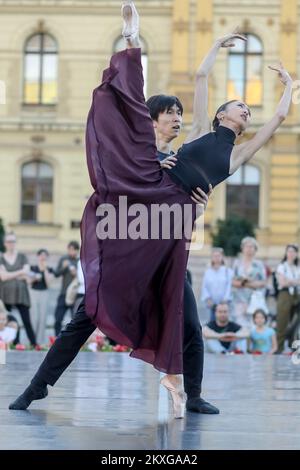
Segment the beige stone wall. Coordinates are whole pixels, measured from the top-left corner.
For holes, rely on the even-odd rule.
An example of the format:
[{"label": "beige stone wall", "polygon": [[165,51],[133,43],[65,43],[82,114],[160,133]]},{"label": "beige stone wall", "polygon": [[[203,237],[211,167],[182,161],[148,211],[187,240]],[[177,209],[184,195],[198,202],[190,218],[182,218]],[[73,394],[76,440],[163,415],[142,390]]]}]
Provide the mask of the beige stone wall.
[{"label": "beige stone wall", "polygon": [[[6,105],[0,105],[0,217],[19,234],[21,248],[30,251],[42,245],[58,252],[62,251],[69,239],[79,239],[79,230],[70,228],[70,220],[80,220],[86,199],[91,192],[85,159],[84,128],[92,90],[99,82],[103,70],[107,64],[115,41],[120,34],[121,24],[119,17],[120,0],[0,0],[1,27],[0,32],[0,79],[5,81],[7,88]],[[253,123],[244,139],[249,137],[272,116],[282,89],[277,83],[277,77],[265,67],[280,57],[296,78],[300,76],[300,0],[238,0],[144,0],[135,2],[141,12],[141,33],[147,45],[149,58],[148,95],[163,92],[177,93],[185,105],[186,132],[191,121],[194,79],[194,73],[213,40],[240,25],[242,30],[258,34],[264,45],[263,107],[253,110]],[[258,235],[266,255],[275,256],[282,251],[281,245],[291,241],[300,241],[299,224],[300,108],[300,104],[293,106],[290,117],[265,147],[258,153],[253,162],[261,169],[260,215]],[[58,104],[51,110],[45,108],[29,109],[22,105],[23,46],[27,37],[36,31],[42,20],[44,29],[56,37],[59,47],[59,69]],[[45,226],[28,226],[20,223],[20,164],[35,158],[52,163],[54,170],[54,193],[53,224]],[[225,50],[220,53],[210,81],[210,112],[212,116],[217,106],[226,101],[227,56]],[[222,184],[215,191],[206,214],[205,220],[212,228],[217,218],[225,218],[226,185]],[[177,143],[178,147],[184,138],[184,132]],[[205,240],[209,244],[209,229]]]}]

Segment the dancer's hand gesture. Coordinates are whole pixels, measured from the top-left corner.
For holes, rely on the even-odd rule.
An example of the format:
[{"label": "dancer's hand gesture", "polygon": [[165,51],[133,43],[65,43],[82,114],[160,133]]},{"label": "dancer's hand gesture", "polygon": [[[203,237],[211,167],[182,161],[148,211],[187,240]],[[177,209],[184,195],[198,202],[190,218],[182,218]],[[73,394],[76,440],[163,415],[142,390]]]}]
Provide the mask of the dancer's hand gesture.
[{"label": "dancer's hand gesture", "polygon": [[177,158],[174,156],[169,156],[164,159],[165,160],[160,161],[161,168],[172,169],[172,167],[176,166]]},{"label": "dancer's hand gesture", "polygon": [[236,39],[240,39],[244,41],[247,41],[247,38],[243,35],[238,32],[238,26],[233,32],[228,34],[223,37],[219,38],[217,41],[218,46],[226,48],[235,46],[235,44],[234,40]]},{"label": "dancer's hand gesture", "polygon": [[287,85],[288,83],[292,83],[293,81],[287,70],[284,69],[282,62],[279,62],[279,65],[275,66],[270,66],[269,64],[268,68],[277,72],[280,80],[284,85]]}]

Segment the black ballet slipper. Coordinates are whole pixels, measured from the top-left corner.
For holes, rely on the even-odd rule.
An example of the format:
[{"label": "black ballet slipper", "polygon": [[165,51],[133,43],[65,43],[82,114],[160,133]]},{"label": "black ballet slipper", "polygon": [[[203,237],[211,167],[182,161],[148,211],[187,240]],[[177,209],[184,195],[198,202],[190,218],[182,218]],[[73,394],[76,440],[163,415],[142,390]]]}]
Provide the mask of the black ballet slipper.
[{"label": "black ballet slipper", "polygon": [[9,405],[9,409],[12,410],[25,410],[28,408],[32,401],[37,400],[43,399],[44,398],[48,395],[48,391],[47,387],[42,388],[34,387],[33,385],[29,385],[25,391],[13,402]]},{"label": "black ballet slipper", "polygon": [[207,402],[203,399],[199,397],[194,397],[192,398],[188,398],[187,402],[186,403],[186,409],[189,411],[205,414],[218,414],[220,413],[219,409]]}]

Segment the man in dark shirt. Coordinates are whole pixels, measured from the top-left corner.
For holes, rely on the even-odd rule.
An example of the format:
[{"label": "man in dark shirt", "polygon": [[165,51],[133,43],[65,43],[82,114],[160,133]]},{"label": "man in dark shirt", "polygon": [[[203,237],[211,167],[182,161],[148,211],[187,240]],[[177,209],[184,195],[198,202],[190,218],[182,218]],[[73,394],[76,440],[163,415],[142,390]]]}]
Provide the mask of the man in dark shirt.
[{"label": "man in dark shirt", "polygon": [[60,333],[63,320],[67,310],[71,307],[66,304],[66,292],[68,287],[73,280],[76,276],[77,272],[77,265],[79,257],[79,245],[77,241],[72,241],[68,244],[67,251],[68,249],[67,255],[61,257],[59,261],[58,265],[55,271],[55,277],[59,277],[62,276],[62,283],[60,293],[58,297],[57,304],[55,312],[55,333],[56,337]]},{"label": "man in dark shirt", "polygon": [[210,321],[203,329],[203,333],[206,343],[208,351],[214,353],[221,353],[234,352],[238,353],[242,352],[247,353],[247,339],[249,336],[249,331],[233,321],[229,321],[229,308],[227,303],[221,303],[217,305],[215,313],[216,318],[214,321]]},{"label": "man in dark shirt", "polygon": [[[183,369],[184,387],[187,397],[186,408],[190,411],[208,414],[216,414],[220,412],[216,407],[205,401],[201,398],[203,371],[204,351],[201,325],[199,321],[197,306],[189,278],[186,272],[184,288],[184,333],[183,356]],[[180,101],[177,97],[165,95],[158,95],[150,97],[147,103],[153,123],[156,138],[157,156],[161,163],[162,168],[170,168],[176,164],[177,159],[171,147],[173,142],[179,135],[181,130],[183,118],[183,107]],[[192,192],[191,198],[197,205],[197,216],[201,215],[206,208],[211,191],[208,195],[198,187],[196,192]]]}]

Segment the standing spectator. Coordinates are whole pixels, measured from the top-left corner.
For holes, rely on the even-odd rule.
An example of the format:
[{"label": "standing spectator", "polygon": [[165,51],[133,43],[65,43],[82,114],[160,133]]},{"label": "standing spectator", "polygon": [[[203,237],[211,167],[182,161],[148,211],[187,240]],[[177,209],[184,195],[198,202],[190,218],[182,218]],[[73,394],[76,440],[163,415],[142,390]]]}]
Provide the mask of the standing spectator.
[{"label": "standing spectator", "polygon": [[245,237],[241,243],[241,257],[235,260],[233,266],[234,276],[232,286],[233,284],[233,302],[234,318],[236,322],[242,325],[251,327],[251,320],[253,312],[259,308],[263,309],[266,313],[268,311],[265,299],[265,289],[267,284],[266,271],[263,263],[255,258],[258,247],[257,241],[252,237]]},{"label": "standing spectator", "polygon": [[288,324],[294,312],[293,311],[294,307],[300,302],[299,290],[300,282],[300,269],[298,265],[298,252],[299,250],[297,245],[290,244],[287,245],[284,257],[282,261],[277,268],[276,272],[279,294],[278,292],[277,311],[277,330],[278,352],[281,353],[284,349],[284,343],[286,336],[286,332]]},{"label": "standing spectator", "polygon": [[32,265],[30,275],[31,293],[31,302],[32,306],[31,311],[31,316],[33,328],[35,332],[38,343],[42,344],[45,340],[46,323],[49,292],[48,289],[52,279],[53,279],[54,270],[52,268],[47,266],[49,254],[46,249],[40,249],[37,253],[37,265]]},{"label": "standing spectator", "polygon": [[74,316],[85,293],[85,285],[84,276],[82,268],[80,258],[77,264],[77,271],[76,275],[72,281],[69,285],[66,291],[66,296],[65,301],[68,306],[73,309],[72,315]]},{"label": "standing spectator", "polygon": [[225,266],[224,257],[224,252],[222,248],[215,248],[212,250],[211,261],[211,265],[205,272],[203,280],[201,299],[204,302],[210,313],[210,319],[211,321],[215,320],[215,307],[220,303],[229,303],[231,299],[231,287],[233,275],[233,270]]},{"label": "standing spectator", "polygon": [[7,344],[5,345],[10,345],[15,339],[17,335],[17,328],[8,325],[8,313],[2,301],[0,299],[0,341],[2,341]]},{"label": "standing spectator", "polygon": [[76,312],[77,308],[79,305],[85,294],[85,285],[84,276],[80,259],[79,258],[77,265],[77,275],[78,285],[74,309],[74,312]]},{"label": "standing spectator", "polygon": [[267,321],[268,317],[264,311],[259,309],[254,312],[253,317],[253,321],[255,325],[250,334],[250,348],[251,352],[267,353],[274,354],[277,350],[277,343],[275,330],[272,328],[267,326]]},{"label": "standing spectator", "polygon": [[214,353],[219,353],[234,352],[238,353],[242,352],[247,353],[247,339],[249,336],[249,331],[238,324],[229,320],[229,308],[227,303],[221,303],[217,305],[215,313],[216,317],[215,321],[211,321],[203,328],[203,333],[206,343],[208,351]]},{"label": "standing spectator", "polygon": [[77,273],[77,265],[79,254],[79,244],[75,241],[71,241],[68,245],[68,254],[60,258],[57,268],[55,272],[55,276],[58,277],[62,276],[62,284],[60,293],[57,302],[55,313],[55,334],[56,336],[60,333],[63,319],[67,311],[70,307],[66,303],[66,292],[68,287],[76,275]]},{"label": "standing spectator", "polygon": [[16,246],[17,241],[15,233],[11,232],[6,234],[4,239],[5,253],[0,256],[0,297],[3,301],[7,310],[11,311],[13,307],[17,308],[21,316],[26,333],[32,346],[36,346],[36,338],[32,326],[30,316],[30,297],[27,282],[30,269],[27,258],[24,254],[18,252]]}]

